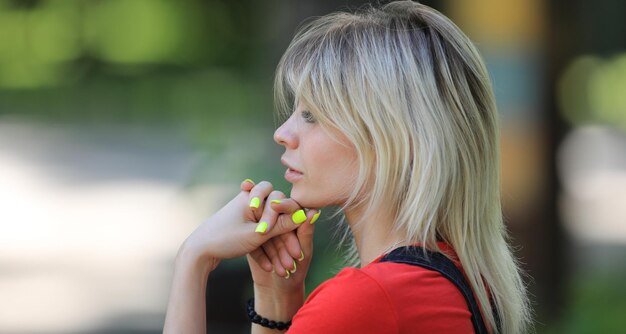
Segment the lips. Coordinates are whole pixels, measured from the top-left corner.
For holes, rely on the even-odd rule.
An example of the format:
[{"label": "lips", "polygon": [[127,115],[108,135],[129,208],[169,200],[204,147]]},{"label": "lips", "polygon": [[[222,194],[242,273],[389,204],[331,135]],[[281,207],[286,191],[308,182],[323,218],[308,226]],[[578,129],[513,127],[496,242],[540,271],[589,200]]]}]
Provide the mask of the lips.
[{"label": "lips", "polygon": [[301,174],[304,174],[296,170],[294,170],[290,168],[288,168],[287,171],[287,173],[291,173],[303,175]]},{"label": "lips", "polygon": [[301,171],[296,168],[295,168],[290,164],[285,160],[287,159],[281,158],[281,163],[288,168],[288,172],[292,172],[296,173],[303,174]]},{"label": "lips", "polygon": [[297,182],[303,178],[303,173],[297,169],[293,168],[284,158],[281,158],[281,163],[287,167],[287,169],[284,176],[286,180],[292,183],[296,183]]}]

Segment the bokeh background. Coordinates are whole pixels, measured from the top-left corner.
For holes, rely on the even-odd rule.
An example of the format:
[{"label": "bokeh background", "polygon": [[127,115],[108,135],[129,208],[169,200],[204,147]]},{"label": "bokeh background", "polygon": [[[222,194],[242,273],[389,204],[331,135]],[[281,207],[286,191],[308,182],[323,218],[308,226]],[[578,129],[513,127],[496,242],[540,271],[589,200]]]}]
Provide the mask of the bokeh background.
[{"label": "bokeh background", "polygon": [[[246,178],[271,180],[279,190],[289,191],[279,159],[282,149],[273,142],[274,121],[272,99],[273,70],[298,25],[306,18],[362,6],[364,1],[61,0],[0,0],[0,333],[160,333],[163,324],[176,251],[187,234],[237,192],[239,182]],[[537,333],[623,333],[626,326],[626,121],[626,1],[617,0],[445,0],[423,2],[449,15],[477,44],[485,58],[493,80],[502,121],[503,197],[506,221],[525,271],[536,314],[535,328]],[[225,261],[209,279],[207,315],[212,333],[248,333],[244,302],[252,294],[249,273],[244,259]],[[308,281],[308,291],[341,268],[341,253],[336,249],[335,222],[321,219],[316,233],[316,253]]]}]

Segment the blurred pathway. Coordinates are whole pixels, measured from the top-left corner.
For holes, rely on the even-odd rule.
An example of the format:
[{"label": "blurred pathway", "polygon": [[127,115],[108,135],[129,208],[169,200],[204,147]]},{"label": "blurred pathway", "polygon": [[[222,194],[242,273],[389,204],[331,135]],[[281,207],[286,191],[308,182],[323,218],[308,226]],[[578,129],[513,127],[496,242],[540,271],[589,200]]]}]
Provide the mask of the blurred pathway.
[{"label": "blurred pathway", "polygon": [[563,189],[561,200],[561,211],[568,228],[574,237],[585,243],[608,243],[626,246],[626,133],[606,127],[596,126],[576,129],[566,137],[559,152],[559,172]]},{"label": "blurred pathway", "polygon": [[173,260],[181,242],[213,208],[207,203],[218,203],[221,199],[214,198],[215,189],[205,188],[183,192],[181,186],[187,179],[197,157],[182,139],[161,130],[137,129],[79,129],[67,127],[55,127],[16,122],[0,121],[0,297],[0,333],[68,333],[96,331],[103,328],[133,328],[138,331],[160,332],[166,306]]}]

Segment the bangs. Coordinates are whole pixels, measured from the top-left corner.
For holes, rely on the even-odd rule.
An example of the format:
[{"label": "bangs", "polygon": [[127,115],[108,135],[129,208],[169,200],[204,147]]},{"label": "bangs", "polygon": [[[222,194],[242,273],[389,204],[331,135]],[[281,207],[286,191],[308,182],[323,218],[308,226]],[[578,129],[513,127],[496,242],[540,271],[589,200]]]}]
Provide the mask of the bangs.
[{"label": "bangs", "polygon": [[342,72],[346,63],[341,61],[346,40],[342,35],[347,24],[341,23],[349,19],[348,14],[344,13],[329,16],[319,19],[305,25],[300,29],[283,55],[276,69],[274,85],[274,99],[278,120],[282,122],[294,112],[299,103],[303,104],[318,120],[323,126],[332,123],[328,110],[337,110],[339,106],[343,107],[342,99],[344,88],[341,82]]}]

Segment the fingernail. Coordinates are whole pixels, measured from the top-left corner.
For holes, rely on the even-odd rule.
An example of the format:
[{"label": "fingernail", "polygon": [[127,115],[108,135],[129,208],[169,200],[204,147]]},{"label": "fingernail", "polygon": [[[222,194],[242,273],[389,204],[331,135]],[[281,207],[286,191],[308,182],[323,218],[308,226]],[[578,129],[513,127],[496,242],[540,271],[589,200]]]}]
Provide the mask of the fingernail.
[{"label": "fingernail", "polygon": [[255,185],[254,181],[253,181],[250,179],[245,179],[244,182],[248,182],[254,185]]},{"label": "fingernail", "polygon": [[263,233],[267,230],[268,224],[268,223],[264,221],[260,221],[262,222],[259,222],[255,230],[255,232],[259,233]]},{"label": "fingernail", "polygon": [[260,199],[257,197],[253,197],[250,202],[250,207],[253,208],[258,208],[260,204]]},{"label": "fingernail", "polygon": [[277,199],[275,200],[270,201],[273,203],[280,204],[281,202],[282,201]]},{"label": "fingernail", "polygon": [[287,269],[286,271],[285,269],[286,275],[285,279],[289,279],[290,277],[290,273]]},{"label": "fingernail", "polygon": [[290,271],[291,274],[295,273],[297,269],[296,261],[294,259],[293,264],[293,270]]},{"label": "fingernail", "polygon": [[301,256],[298,260],[299,262],[303,261],[305,257],[303,251],[301,251]]},{"label": "fingernail", "polygon": [[319,217],[321,213],[321,210],[319,211],[315,214],[314,215],[311,220],[310,223],[310,224],[314,224]]},{"label": "fingernail", "polygon": [[294,223],[299,225],[300,224],[304,222],[307,218],[305,213],[303,209],[297,211],[292,214],[292,220]]}]

